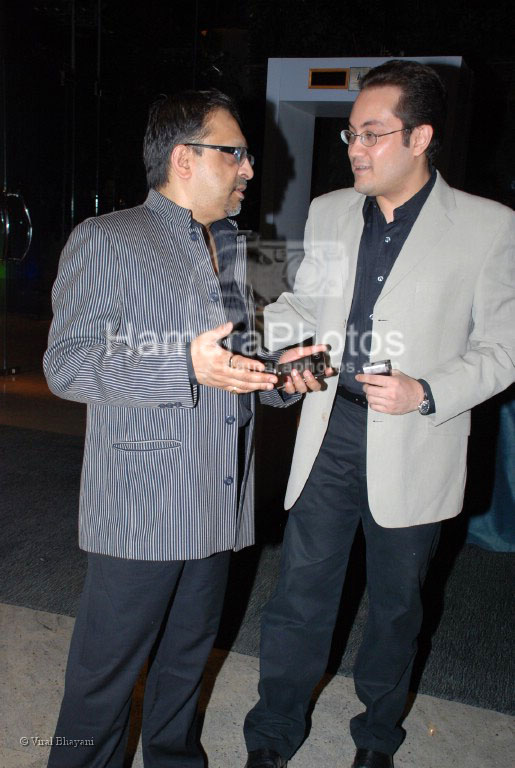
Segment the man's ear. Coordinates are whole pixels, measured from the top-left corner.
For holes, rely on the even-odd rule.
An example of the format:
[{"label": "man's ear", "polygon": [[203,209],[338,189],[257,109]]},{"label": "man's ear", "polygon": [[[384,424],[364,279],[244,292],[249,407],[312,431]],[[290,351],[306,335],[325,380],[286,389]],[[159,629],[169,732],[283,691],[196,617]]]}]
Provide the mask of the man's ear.
[{"label": "man's ear", "polygon": [[182,179],[187,179],[191,177],[192,170],[191,165],[191,148],[183,144],[176,145],[170,154],[170,171],[176,176]]},{"label": "man's ear", "polygon": [[419,156],[425,153],[430,143],[433,136],[433,127],[428,124],[423,124],[414,128],[411,134],[411,145],[414,152],[415,156]]}]

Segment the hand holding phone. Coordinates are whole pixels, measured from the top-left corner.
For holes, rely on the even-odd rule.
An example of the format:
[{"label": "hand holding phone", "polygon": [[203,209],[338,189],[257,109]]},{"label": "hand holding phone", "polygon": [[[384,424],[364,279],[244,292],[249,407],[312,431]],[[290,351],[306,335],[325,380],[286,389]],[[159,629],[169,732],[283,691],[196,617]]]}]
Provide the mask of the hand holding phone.
[{"label": "hand holding phone", "polygon": [[266,370],[275,374],[279,378],[275,389],[280,389],[284,388],[289,376],[291,379],[294,370],[302,377],[306,371],[309,371],[315,379],[322,379],[327,375],[326,371],[330,366],[327,355],[324,351],[320,351],[286,362],[275,364],[265,363]]}]

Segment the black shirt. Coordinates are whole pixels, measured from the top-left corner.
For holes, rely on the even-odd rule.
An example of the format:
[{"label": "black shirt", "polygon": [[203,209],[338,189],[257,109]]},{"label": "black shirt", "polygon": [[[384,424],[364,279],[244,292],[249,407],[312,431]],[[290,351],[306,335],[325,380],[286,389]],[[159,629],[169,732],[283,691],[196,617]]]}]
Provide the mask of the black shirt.
[{"label": "black shirt", "polygon": [[354,380],[355,374],[362,372],[363,364],[372,360],[384,359],[385,355],[376,345],[372,332],[374,307],[393,266],[414,224],[436,181],[436,171],[432,170],[431,178],[416,194],[405,203],[394,210],[393,222],[387,222],[375,199],[367,196],[363,206],[364,226],[359,248],[353,298],[347,326],[347,335],[338,385],[358,394],[363,394],[362,385]]}]

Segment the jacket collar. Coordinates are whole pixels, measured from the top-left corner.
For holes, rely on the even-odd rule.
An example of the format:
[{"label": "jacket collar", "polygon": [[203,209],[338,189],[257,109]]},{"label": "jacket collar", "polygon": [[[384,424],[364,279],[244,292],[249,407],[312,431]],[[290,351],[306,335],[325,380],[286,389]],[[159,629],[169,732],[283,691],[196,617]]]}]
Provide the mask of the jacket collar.
[{"label": "jacket collar", "polygon": [[450,228],[454,225],[453,218],[456,205],[453,191],[437,171],[437,177],[434,185],[415,223],[394,264],[376,304],[380,303],[401,280],[416,266],[431,258],[431,253]]},{"label": "jacket collar", "polygon": [[[146,199],[144,205],[178,226],[189,230],[200,227],[198,222],[193,218],[191,210],[182,207],[163,195],[155,189],[150,189]],[[211,226],[212,230],[218,232],[224,232],[237,234],[238,227],[235,221],[229,218],[225,218],[214,222]]]}]

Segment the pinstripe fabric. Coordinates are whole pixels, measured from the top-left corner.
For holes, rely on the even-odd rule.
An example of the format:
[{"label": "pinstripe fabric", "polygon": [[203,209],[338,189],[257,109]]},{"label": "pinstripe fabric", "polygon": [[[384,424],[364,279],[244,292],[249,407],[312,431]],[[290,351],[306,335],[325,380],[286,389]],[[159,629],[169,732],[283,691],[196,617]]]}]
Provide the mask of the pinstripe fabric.
[{"label": "pinstripe fabric", "polygon": [[[144,205],[82,222],[71,234],[63,252],[53,292],[54,315],[43,365],[50,389],[60,397],[88,403],[87,425],[79,510],[79,543],[84,550],[127,558],[153,560],[202,558],[219,551],[242,548],[253,543],[253,492],[252,419],[246,430],[246,460],[240,504],[237,509],[238,398],[222,390],[190,384],[185,344],[200,333],[226,322],[220,288],[199,226],[189,213],[152,189]],[[236,247],[235,279],[240,292],[246,297],[249,320],[253,323],[253,310],[246,286],[245,239],[235,231]]]}]

